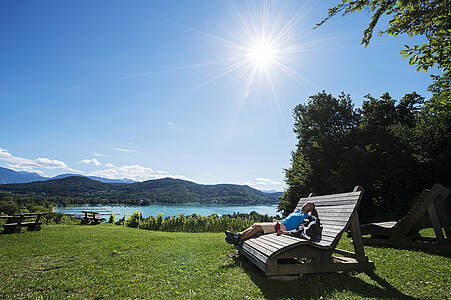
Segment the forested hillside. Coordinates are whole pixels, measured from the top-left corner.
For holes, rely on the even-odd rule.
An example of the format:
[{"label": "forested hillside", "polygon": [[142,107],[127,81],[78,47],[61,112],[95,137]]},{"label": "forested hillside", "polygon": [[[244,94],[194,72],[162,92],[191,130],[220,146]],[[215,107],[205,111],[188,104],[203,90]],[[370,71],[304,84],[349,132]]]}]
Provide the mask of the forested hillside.
[{"label": "forested hillside", "polygon": [[183,180],[167,178],[129,184],[113,184],[100,182],[84,177],[73,177],[60,179],[19,184],[10,184],[0,185],[0,207],[8,207],[30,203],[34,205],[46,205],[59,203],[64,204],[121,204],[142,205],[154,203],[172,203],[176,204],[187,203],[221,204],[226,205],[259,204],[277,204],[277,194],[267,194],[247,186],[227,184],[211,185],[203,185]]}]

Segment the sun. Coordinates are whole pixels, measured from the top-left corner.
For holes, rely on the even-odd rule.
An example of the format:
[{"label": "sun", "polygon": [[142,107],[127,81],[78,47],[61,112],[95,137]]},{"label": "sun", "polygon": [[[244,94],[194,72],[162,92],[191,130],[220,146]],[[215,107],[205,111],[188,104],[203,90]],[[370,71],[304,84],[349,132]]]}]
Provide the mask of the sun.
[{"label": "sun", "polygon": [[274,65],[277,61],[277,53],[279,52],[277,46],[272,42],[265,39],[260,39],[251,45],[248,50],[246,56],[249,60],[251,64],[258,68],[265,68],[267,69]]},{"label": "sun", "polygon": [[259,94],[270,95],[277,101],[277,85],[289,78],[304,86],[308,85],[308,79],[299,71],[304,69],[305,54],[315,48],[316,40],[308,41],[305,34],[298,31],[298,26],[308,10],[305,6],[297,7],[295,11],[291,10],[287,15],[282,7],[275,10],[271,9],[271,0],[263,0],[261,5],[248,7],[243,6],[239,9],[233,5],[231,22],[224,23],[226,27],[217,34],[205,32],[183,25],[208,41],[207,48],[213,46],[212,51],[203,56],[199,62],[183,66],[178,69],[192,69],[202,67],[208,70],[202,74],[204,79],[200,82],[200,87],[208,85],[222,78],[228,77],[239,86],[238,92],[242,92],[243,99]]}]

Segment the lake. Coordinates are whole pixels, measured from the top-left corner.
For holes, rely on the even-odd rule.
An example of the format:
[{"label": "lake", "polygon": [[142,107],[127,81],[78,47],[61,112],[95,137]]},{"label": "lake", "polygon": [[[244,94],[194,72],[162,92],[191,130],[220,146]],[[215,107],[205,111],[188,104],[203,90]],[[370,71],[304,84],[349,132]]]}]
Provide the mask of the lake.
[{"label": "lake", "polygon": [[248,213],[255,211],[260,214],[272,216],[277,216],[277,205],[261,205],[239,206],[200,205],[165,205],[153,204],[155,205],[143,206],[122,206],[118,205],[90,206],[71,206],[63,208],[57,208],[56,211],[77,216],[81,216],[81,210],[98,211],[101,216],[106,217],[113,213],[116,215],[116,219],[121,218],[125,215],[128,216],[137,211],[142,212],[143,213],[143,217],[156,216],[158,212],[162,213],[164,217],[173,216],[182,213],[186,215],[199,214],[203,216],[207,216],[211,214],[216,214],[221,215],[237,213]]}]

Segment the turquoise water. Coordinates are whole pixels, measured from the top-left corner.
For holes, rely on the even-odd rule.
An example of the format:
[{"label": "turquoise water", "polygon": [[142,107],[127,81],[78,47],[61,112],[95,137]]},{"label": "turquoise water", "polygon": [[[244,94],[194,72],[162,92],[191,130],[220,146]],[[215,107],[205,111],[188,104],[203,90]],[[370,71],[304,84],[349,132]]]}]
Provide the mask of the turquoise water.
[{"label": "turquoise water", "polygon": [[142,206],[72,206],[65,208],[57,208],[56,211],[79,216],[81,215],[81,211],[98,211],[101,216],[105,217],[113,213],[117,216],[116,220],[124,216],[128,216],[137,211],[142,212],[144,217],[157,216],[158,212],[163,214],[164,217],[171,216],[175,216],[178,214],[183,213],[186,215],[199,214],[203,216],[207,216],[211,214],[216,214],[220,215],[238,213],[248,213],[255,211],[260,214],[266,214],[270,216],[277,216],[277,205],[263,205],[241,206],[228,206],[206,205],[156,205]]}]

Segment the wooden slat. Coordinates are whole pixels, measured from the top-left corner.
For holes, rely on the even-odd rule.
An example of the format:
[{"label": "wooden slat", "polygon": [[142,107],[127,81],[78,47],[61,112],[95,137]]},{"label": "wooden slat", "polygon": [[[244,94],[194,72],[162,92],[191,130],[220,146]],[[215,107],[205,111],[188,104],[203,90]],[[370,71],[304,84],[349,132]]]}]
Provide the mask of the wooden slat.
[{"label": "wooden slat", "polygon": [[246,243],[250,245],[254,245],[254,244],[269,251],[270,253],[269,255],[274,252],[280,249],[281,248],[274,244],[269,242],[270,241],[264,241],[260,239],[250,239],[245,242]]},{"label": "wooden slat", "polygon": [[321,220],[321,225],[322,223],[324,229],[324,227],[333,226],[344,227],[347,223],[347,221],[342,220],[338,220],[329,219],[325,220]]},{"label": "wooden slat", "polygon": [[246,251],[241,249],[239,249],[240,253],[242,254],[247,258],[259,268],[263,271],[265,271],[266,263],[262,262],[258,259],[256,258]]},{"label": "wooden slat", "polygon": [[318,244],[323,245],[329,247],[330,247],[334,240],[335,239],[329,238],[325,238],[323,239],[321,241],[313,243],[315,244]]},{"label": "wooden slat", "polygon": [[323,228],[322,233],[322,235],[333,236],[335,236],[341,232],[343,230],[333,229]]},{"label": "wooden slat", "polygon": [[343,226],[343,227],[349,222],[342,220],[321,220],[321,222],[323,226],[323,228],[326,226],[332,225],[337,226]]},{"label": "wooden slat", "polygon": [[318,242],[313,243],[324,247],[330,247],[331,243],[331,242],[326,240],[322,240]]},{"label": "wooden slat", "polygon": [[[358,199],[351,201],[347,201],[339,203],[335,201],[319,202],[312,202],[314,203],[317,210],[320,209],[327,209],[331,207],[331,206],[342,207],[348,206],[350,207],[354,207],[358,201]],[[303,205],[301,202],[297,207],[296,205],[296,209],[301,209]]]},{"label": "wooden slat", "polygon": [[333,218],[325,219],[320,219],[320,224],[324,226],[329,225],[341,226],[341,227],[347,224],[351,215],[349,215],[348,218],[344,219],[331,219]]},{"label": "wooden slat", "polygon": [[353,210],[347,209],[348,210],[336,211],[325,211],[327,210],[322,211],[318,211],[318,216],[320,219],[331,218],[339,218],[345,216],[343,215],[348,215],[352,214]]},{"label": "wooden slat", "polygon": [[323,234],[321,238],[321,240],[333,241],[336,237],[338,235]]},{"label": "wooden slat", "polygon": [[287,240],[286,241],[291,243],[292,244],[297,243],[301,241],[305,241],[304,239],[300,239],[298,238],[286,235],[281,235],[279,238],[283,240]]},{"label": "wooden slat", "polygon": [[275,239],[271,236],[267,236],[263,235],[264,236],[261,236],[257,239],[260,239],[264,241],[270,243],[272,243],[276,246],[274,247],[278,247],[279,249],[287,246],[291,244],[285,241],[281,241],[277,239]]},{"label": "wooden slat", "polygon": [[254,259],[259,261],[264,264],[265,264],[267,260],[267,256],[264,255],[255,249],[245,244],[244,243],[241,249],[251,255]]},{"label": "wooden slat", "polygon": [[318,196],[314,196],[310,197],[300,198],[300,200],[304,200],[305,202],[310,201],[316,200],[317,201],[325,199],[343,198],[350,197],[355,197],[355,196],[359,197],[362,192],[360,191],[358,192],[352,192],[335,194]]},{"label": "wooden slat", "polygon": [[316,208],[327,208],[331,206],[344,206],[346,205],[353,206],[357,203],[358,199],[354,199],[356,200],[348,201],[344,201],[340,202],[334,201],[314,202]]},{"label": "wooden slat", "polygon": [[297,240],[287,239],[286,239],[282,236],[278,236],[274,234],[270,235],[263,235],[258,238],[261,239],[272,242],[283,247],[288,246],[297,242],[298,242]]},{"label": "wooden slat", "polygon": [[345,225],[348,221],[351,215],[350,213],[347,217],[348,218],[327,218],[321,219],[320,217],[320,221],[322,225],[335,225],[333,224],[340,225]]},{"label": "wooden slat", "polygon": [[338,230],[340,231],[344,229],[344,227],[342,226],[334,225],[326,224],[322,224],[323,228],[323,230]]},{"label": "wooden slat", "polygon": [[245,244],[250,247],[251,247],[267,257],[271,255],[273,253],[279,249],[275,248],[269,249],[262,245],[256,241],[248,240],[250,241],[246,241],[243,245]]},{"label": "wooden slat", "polygon": [[346,205],[330,205],[322,207],[318,207],[315,209],[319,212],[318,213],[322,212],[326,212],[343,211],[350,211],[354,210],[355,206],[355,204],[348,205],[348,204]]},{"label": "wooden slat", "polygon": [[345,202],[349,201],[351,202],[355,201],[356,203],[360,197],[360,195],[353,195],[343,196],[343,197],[340,194],[336,195],[330,195],[330,197],[320,196],[319,197],[301,198],[298,203],[297,206],[301,206],[305,203],[308,202],[312,202],[316,204],[322,204],[330,202],[334,203],[332,202],[338,203],[342,201]]}]

